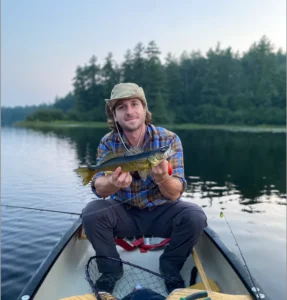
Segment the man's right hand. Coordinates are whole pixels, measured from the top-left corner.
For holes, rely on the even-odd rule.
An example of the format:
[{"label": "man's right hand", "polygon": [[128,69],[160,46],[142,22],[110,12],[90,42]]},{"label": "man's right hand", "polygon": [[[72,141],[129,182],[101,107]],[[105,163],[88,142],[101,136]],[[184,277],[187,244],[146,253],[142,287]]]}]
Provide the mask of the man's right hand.
[{"label": "man's right hand", "polygon": [[113,173],[110,177],[110,183],[114,186],[120,189],[121,188],[125,188],[129,187],[132,181],[132,177],[129,172],[122,172],[121,167],[118,167]]},{"label": "man's right hand", "polygon": [[119,167],[111,174],[113,175],[105,176],[101,176],[96,179],[94,183],[94,186],[97,192],[97,194],[104,198],[109,196],[117,192],[119,189],[129,187],[132,181],[132,177],[129,173],[125,172],[122,172],[121,167]]}]

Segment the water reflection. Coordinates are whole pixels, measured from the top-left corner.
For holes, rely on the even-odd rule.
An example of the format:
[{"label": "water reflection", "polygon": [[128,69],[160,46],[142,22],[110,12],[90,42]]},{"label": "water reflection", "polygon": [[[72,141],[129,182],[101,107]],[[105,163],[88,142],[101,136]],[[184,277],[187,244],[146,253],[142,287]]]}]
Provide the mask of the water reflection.
[{"label": "water reflection", "polygon": [[[260,213],[261,211],[254,209],[253,205],[258,203],[269,202],[286,205],[286,139],[284,133],[275,133],[234,132],[199,130],[174,130],[181,138],[184,149],[185,175],[188,183],[185,196],[189,198],[198,198],[207,199],[210,207],[214,201],[221,201],[223,205],[225,201],[236,201],[245,206],[242,210],[249,213]],[[79,164],[96,164],[97,148],[101,138],[109,131],[108,129],[82,128],[62,128],[60,129],[41,129],[41,132],[48,134],[52,133],[62,138],[69,139],[76,151]]]}]

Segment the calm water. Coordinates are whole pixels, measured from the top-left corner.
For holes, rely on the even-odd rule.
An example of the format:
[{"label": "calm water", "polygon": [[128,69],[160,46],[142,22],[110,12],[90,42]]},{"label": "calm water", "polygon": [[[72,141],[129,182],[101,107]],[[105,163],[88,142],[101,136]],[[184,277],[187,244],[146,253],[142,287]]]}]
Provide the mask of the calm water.
[{"label": "calm water", "polygon": [[[185,170],[188,186],[184,196],[185,200],[194,202],[202,206],[208,216],[209,224],[220,236],[225,244],[239,256],[239,252],[225,221],[219,218],[219,210],[224,210],[227,219],[238,241],[251,272],[272,299],[286,299],[286,141],[285,134],[232,132],[216,131],[192,131],[176,130],[184,145]],[[73,212],[80,212],[87,203],[95,198],[88,187],[83,187],[79,179],[72,170],[80,164],[95,163],[97,146],[101,138],[109,130],[97,129],[81,129],[75,128],[56,130],[37,131],[18,128],[2,128],[1,159],[1,174],[2,204],[8,204]],[[76,218],[76,216],[12,208],[2,207],[2,300],[16,299],[26,284],[42,262]]]}]

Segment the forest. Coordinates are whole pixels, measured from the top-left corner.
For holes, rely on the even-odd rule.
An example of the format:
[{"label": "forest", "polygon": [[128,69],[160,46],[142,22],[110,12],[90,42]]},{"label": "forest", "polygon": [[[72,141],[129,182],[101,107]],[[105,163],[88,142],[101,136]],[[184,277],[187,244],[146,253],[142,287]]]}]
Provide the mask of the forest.
[{"label": "forest", "polygon": [[11,107],[2,107],[1,114],[1,125],[8,125],[20,120],[35,121],[48,121],[60,120],[86,122],[105,122],[104,98],[109,98],[113,86],[120,82],[134,82],[142,86],[145,92],[149,109],[152,113],[153,124],[182,124],[189,123],[198,124],[281,125],[286,124],[286,53],[280,49],[275,51],[271,41],[264,35],[258,42],[254,42],[247,51],[241,54],[230,47],[223,49],[219,43],[204,54],[199,51],[183,52],[178,58],[168,52],[163,62],[160,57],[161,52],[155,41],[151,41],[146,46],[139,42],[133,49],[128,49],[121,64],[117,63],[113,58],[113,54],[109,53],[102,64],[98,63],[97,57],[93,55],[84,66],[77,66],[72,83],[73,89],[63,97],[57,97],[51,105],[42,104],[38,106]]}]

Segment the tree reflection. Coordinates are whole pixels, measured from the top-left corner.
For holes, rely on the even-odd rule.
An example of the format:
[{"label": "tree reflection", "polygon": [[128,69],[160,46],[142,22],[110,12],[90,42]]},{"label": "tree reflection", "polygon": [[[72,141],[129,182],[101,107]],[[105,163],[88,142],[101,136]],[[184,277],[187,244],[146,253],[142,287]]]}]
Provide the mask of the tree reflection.
[{"label": "tree reflection", "polygon": [[[214,199],[220,199],[230,197],[229,201],[239,201],[239,203],[246,206],[262,202],[263,198],[272,200],[273,195],[280,200],[280,204],[286,205],[286,141],[285,134],[234,132],[210,130],[174,130],[181,138],[184,150],[185,174],[187,182],[186,197],[193,197],[198,194],[202,199],[208,199],[211,206]],[[62,128],[60,129],[40,129],[44,133],[52,133],[61,138],[68,139],[75,148],[79,165],[92,164],[96,164],[97,148],[101,139],[109,130],[108,128],[104,129],[90,128]]]}]

